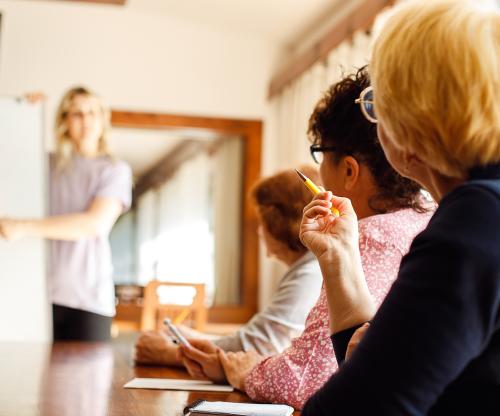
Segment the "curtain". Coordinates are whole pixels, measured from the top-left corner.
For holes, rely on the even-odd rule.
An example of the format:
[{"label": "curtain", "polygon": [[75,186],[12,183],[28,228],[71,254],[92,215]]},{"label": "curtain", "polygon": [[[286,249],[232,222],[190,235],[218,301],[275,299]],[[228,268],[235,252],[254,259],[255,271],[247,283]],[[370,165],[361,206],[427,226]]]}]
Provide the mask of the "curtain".
[{"label": "curtain", "polygon": [[213,253],[214,249],[213,236],[210,227],[211,220],[210,183],[211,160],[205,152],[183,164],[170,179],[157,190],[150,190],[139,199],[137,211],[137,237],[139,264],[139,279],[141,284],[146,284],[153,279],[176,282],[205,283],[208,295],[213,294]]},{"label": "curtain", "polygon": [[214,303],[218,305],[237,304],[240,300],[241,229],[242,209],[242,199],[247,196],[242,195],[243,167],[243,143],[240,138],[223,139],[218,145],[214,157],[215,168],[213,178],[213,207],[215,254],[215,296]]},{"label": "curtain", "polygon": [[210,152],[203,152],[182,164],[172,177],[157,189],[151,189],[142,195],[137,203],[136,224],[136,250],[138,261],[138,283],[144,285],[154,279],[163,281],[205,284],[208,305],[214,301],[218,304],[235,304],[239,302],[240,288],[240,266],[243,158],[243,141],[237,138],[219,139]]}]

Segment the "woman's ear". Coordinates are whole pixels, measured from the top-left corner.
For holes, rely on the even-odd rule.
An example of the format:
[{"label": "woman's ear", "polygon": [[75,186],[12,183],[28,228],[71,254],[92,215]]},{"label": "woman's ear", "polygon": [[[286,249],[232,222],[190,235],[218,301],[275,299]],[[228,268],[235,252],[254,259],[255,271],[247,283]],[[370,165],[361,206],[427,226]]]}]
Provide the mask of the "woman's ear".
[{"label": "woman's ear", "polygon": [[355,158],[351,156],[345,156],[342,161],[344,181],[344,188],[348,191],[352,191],[355,187],[358,181],[360,172],[360,168],[359,164]]}]

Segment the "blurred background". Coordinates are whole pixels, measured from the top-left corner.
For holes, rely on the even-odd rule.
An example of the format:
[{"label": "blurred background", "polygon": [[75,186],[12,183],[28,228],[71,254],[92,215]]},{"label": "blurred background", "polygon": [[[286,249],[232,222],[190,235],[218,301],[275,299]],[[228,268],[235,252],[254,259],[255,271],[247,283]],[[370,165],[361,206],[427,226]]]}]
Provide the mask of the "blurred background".
[{"label": "blurred background", "polygon": [[[369,62],[370,48],[376,33],[395,1],[385,0],[0,0],[0,215],[42,217],[47,211],[47,153],[54,149],[54,112],[63,93],[72,86],[85,85],[98,93],[112,109],[112,147],[115,155],[131,164],[134,180],[132,209],[119,219],[111,234],[117,310],[114,333],[154,326],[159,314],[145,320],[145,310],[176,304],[181,306],[170,310],[183,322],[202,329],[216,329],[217,324],[242,324],[268,301],[282,270],[259,249],[255,216],[247,196],[252,183],[260,177],[300,163],[312,163],[308,151],[307,120],[322,92],[344,74]],[[42,241],[31,239],[12,244],[0,242],[0,288],[3,296],[0,305],[0,338],[29,340],[48,339],[50,333],[45,279],[46,247]],[[42,91],[47,97],[41,106],[29,106],[18,98],[31,91]],[[171,282],[167,290],[154,286],[153,299],[144,299],[150,282]]]}]

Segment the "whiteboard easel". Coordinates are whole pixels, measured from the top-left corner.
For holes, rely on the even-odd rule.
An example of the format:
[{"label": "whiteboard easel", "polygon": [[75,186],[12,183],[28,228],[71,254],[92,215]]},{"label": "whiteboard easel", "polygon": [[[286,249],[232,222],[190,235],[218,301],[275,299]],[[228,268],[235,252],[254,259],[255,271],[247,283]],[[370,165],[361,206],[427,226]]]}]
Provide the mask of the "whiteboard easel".
[{"label": "whiteboard easel", "polygon": [[[10,97],[0,97],[0,216],[26,218],[40,218],[46,214],[46,174],[43,135],[43,113],[41,104],[30,104],[25,101]],[[50,341],[50,315],[46,284],[46,262],[45,243],[42,239],[27,238],[18,241],[8,242],[0,240],[0,341]]]}]

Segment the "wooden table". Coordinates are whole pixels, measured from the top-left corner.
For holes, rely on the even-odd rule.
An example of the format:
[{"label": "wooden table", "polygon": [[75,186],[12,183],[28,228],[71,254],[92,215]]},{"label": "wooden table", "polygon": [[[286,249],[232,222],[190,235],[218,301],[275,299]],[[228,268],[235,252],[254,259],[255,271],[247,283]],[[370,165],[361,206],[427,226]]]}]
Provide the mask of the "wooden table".
[{"label": "wooden table", "polygon": [[[123,385],[134,377],[190,378],[184,370],[155,367],[135,367],[132,360],[133,341],[129,339],[109,343],[56,343],[52,345],[31,343],[0,343],[0,416],[30,416],[34,415],[53,416],[116,416],[120,415],[155,416],[159,415],[172,416],[182,415],[182,410],[188,403],[201,398],[210,400],[244,402],[251,401],[247,396],[238,392],[226,393],[124,389]],[[301,415],[295,411],[294,416]]]}]

